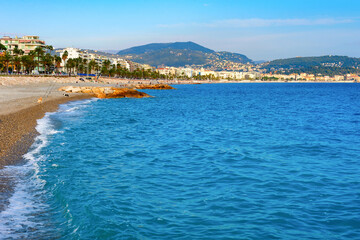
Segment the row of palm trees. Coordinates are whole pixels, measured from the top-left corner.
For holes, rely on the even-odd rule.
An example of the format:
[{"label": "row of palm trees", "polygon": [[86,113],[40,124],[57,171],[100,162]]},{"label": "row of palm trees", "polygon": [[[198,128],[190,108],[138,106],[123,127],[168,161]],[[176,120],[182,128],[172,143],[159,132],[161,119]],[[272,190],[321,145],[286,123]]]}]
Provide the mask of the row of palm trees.
[{"label": "row of palm trees", "polygon": [[171,79],[175,76],[163,75],[151,70],[138,69],[134,71],[130,71],[126,68],[118,64],[111,64],[110,60],[105,60],[100,64],[94,60],[90,60],[79,57],[79,58],[68,58],[68,53],[66,50],[61,57],[50,53],[54,48],[50,45],[38,47],[25,56],[23,50],[16,48],[12,51],[12,55],[6,48],[6,47],[0,44],[0,50],[3,54],[0,57],[0,72],[13,73],[13,72],[20,73],[32,73],[36,68],[39,73],[49,74],[54,72],[59,74],[59,68],[62,61],[65,62],[65,67],[69,75],[72,75],[76,73],[89,74],[100,74],[104,76],[125,78],[134,79],[139,79],[143,78],[150,79]]},{"label": "row of palm trees", "polygon": [[[40,47],[40,46],[31,51],[30,51],[28,55],[24,55],[24,51],[16,47],[12,51],[12,55],[10,52],[4,45],[0,44],[0,52],[3,52],[0,56],[0,72],[12,73],[14,72],[19,73],[21,72],[30,73],[37,68],[37,71],[40,72],[50,73],[54,68],[58,69],[62,60],[59,56],[54,55],[50,54],[53,49],[51,45]],[[40,71],[40,67],[43,69]]]},{"label": "row of palm trees", "polygon": [[123,78],[136,79],[140,79],[144,78],[149,79],[164,79],[169,78],[169,76],[163,75],[149,69],[147,70],[142,69],[138,69],[134,71],[130,71],[126,68],[118,64],[111,64],[110,60],[105,60],[100,64],[94,60],[87,61],[89,60],[80,57],[72,59],[67,59],[67,55],[66,50],[61,58],[66,62],[65,67],[69,74],[79,73],[88,74],[93,74],[105,76]]}]

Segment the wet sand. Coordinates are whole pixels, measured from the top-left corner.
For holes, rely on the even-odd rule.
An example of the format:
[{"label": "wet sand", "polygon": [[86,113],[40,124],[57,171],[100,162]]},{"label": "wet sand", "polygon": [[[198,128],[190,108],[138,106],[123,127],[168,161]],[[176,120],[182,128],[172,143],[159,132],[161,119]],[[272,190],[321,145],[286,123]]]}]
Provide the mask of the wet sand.
[{"label": "wet sand", "polygon": [[[26,153],[28,149],[32,144],[37,133],[35,129],[37,123],[37,119],[41,119],[45,114],[47,112],[52,112],[57,110],[59,104],[74,100],[90,98],[90,95],[80,94],[71,94],[70,97],[65,97],[56,93],[44,99],[42,104],[37,103],[38,96],[13,99],[6,101],[1,101],[0,104],[0,169],[7,165],[11,165],[19,163],[22,159],[22,155]],[[2,94],[3,89],[0,89],[0,94]]]}]

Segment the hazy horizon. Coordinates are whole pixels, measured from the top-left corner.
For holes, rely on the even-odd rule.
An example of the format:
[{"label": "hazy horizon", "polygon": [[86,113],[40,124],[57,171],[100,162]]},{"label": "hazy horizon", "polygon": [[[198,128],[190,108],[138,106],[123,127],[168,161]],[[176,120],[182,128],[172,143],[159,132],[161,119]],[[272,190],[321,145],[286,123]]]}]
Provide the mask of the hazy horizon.
[{"label": "hazy horizon", "polygon": [[57,48],[64,47],[73,47],[98,50],[120,50],[136,46],[152,43],[179,42],[191,41],[216,51],[226,51],[243,54],[256,61],[303,56],[342,55],[353,57],[360,57],[360,29],[358,13],[360,2],[353,0],[338,1],[334,0],[320,0],[316,1],[304,0],[287,1],[281,0],[270,1],[260,0],[250,2],[230,0],[226,1],[212,0],[155,1],[136,0],[131,2],[123,1],[106,0],[102,2],[92,1],[50,1],[36,0],[31,2],[15,0],[11,4],[11,11],[3,11],[0,17],[1,26],[0,35],[20,36],[25,35],[39,35],[41,39]]}]

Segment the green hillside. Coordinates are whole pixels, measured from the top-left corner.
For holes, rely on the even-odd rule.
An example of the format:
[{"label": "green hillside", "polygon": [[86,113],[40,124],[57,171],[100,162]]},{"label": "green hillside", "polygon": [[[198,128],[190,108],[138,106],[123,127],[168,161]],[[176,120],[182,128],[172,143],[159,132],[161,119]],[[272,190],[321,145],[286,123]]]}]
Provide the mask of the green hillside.
[{"label": "green hillside", "polygon": [[118,52],[118,54],[127,59],[144,64],[148,64],[155,67],[161,65],[177,67],[192,66],[202,66],[210,68],[217,66],[222,62],[241,64],[252,63],[252,60],[241,54],[226,52],[217,52],[192,42],[179,42],[175,43],[157,43],[140,46],[127,49]]},{"label": "green hillside", "polygon": [[350,68],[356,68],[360,66],[360,58],[352,58],[345,56],[337,56],[327,55],[329,56],[311,57],[299,57],[286,59],[282,59],[274,60],[264,64],[262,68],[271,69],[296,69],[316,67],[327,67]]},{"label": "green hillside", "polygon": [[165,49],[172,50],[188,50],[197,51],[205,53],[210,53],[215,52],[212,50],[204,47],[200,45],[190,41],[189,42],[185,42],[165,43],[153,43],[145,45],[139,46],[134,47],[119,51],[117,54],[122,55],[135,54],[142,54],[152,52],[160,51]]}]

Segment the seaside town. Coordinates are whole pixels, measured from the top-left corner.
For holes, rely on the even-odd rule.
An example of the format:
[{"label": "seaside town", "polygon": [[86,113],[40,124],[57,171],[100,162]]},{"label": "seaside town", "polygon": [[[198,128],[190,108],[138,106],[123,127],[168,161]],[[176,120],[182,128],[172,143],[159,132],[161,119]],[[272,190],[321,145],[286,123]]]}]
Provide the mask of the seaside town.
[{"label": "seaside town", "polygon": [[0,21],[0,239],[135,239],[178,240],[265,239],[360,240],[360,136],[360,1],[350,0],[261,0],[251,1],[229,0],[145,0],[61,1],[15,1],[3,3]]},{"label": "seaside town", "polygon": [[[1,74],[36,74],[82,76],[99,76],[116,77],[134,79],[174,79],[179,80],[183,79],[190,80],[246,81],[320,81],[333,81],[337,82],[344,81],[359,81],[360,77],[356,74],[346,74],[329,76],[321,74],[297,73],[291,73],[287,74],[274,70],[267,71],[261,66],[264,64],[242,63],[236,63],[229,61],[220,62],[215,66],[222,71],[202,67],[196,68],[189,66],[184,67],[152,66],[135,62],[117,55],[94,50],[89,50],[70,47],[55,49],[37,36],[30,36],[16,37],[5,36],[0,39],[0,70]],[[330,65],[334,67],[334,63],[330,63],[324,66]]]}]

